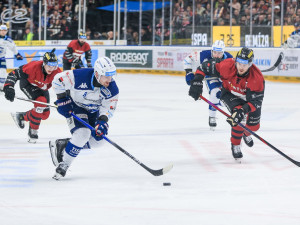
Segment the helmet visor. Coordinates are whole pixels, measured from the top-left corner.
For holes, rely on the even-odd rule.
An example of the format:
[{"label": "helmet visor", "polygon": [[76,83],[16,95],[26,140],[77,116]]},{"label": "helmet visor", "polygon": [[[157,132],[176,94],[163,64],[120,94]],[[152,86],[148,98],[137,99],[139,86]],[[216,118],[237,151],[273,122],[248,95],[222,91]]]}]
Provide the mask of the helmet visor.
[{"label": "helmet visor", "polygon": [[52,67],[50,66],[54,67],[58,66],[58,62],[57,61],[53,62],[49,62],[51,61],[47,62],[46,66],[47,65],[49,66]]},{"label": "helmet visor", "polygon": [[105,72],[105,76],[112,76],[116,75],[116,70],[109,72]]},{"label": "helmet visor", "polygon": [[236,60],[238,62],[242,64],[249,64],[249,61],[245,59],[242,59],[237,57]]},{"label": "helmet visor", "polygon": [[79,35],[78,38],[81,39],[87,39],[86,35]]},{"label": "helmet visor", "polygon": [[213,47],[212,50],[218,52],[223,52],[223,49],[218,47]]}]

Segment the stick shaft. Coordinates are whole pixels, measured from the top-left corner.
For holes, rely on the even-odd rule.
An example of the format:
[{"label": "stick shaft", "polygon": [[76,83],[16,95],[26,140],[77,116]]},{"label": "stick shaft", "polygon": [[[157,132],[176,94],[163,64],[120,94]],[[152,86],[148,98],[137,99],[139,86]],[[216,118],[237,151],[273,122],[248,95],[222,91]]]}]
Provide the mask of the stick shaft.
[{"label": "stick shaft", "polygon": [[[278,149],[268,142],[251,130],[242,124],[240,123],[237,124],[242,127],[242,128],[246,130],[254,136],[265,144],[272,148],[274,150],[281,155],[299,167],[300,167],[300,162],[297,161],[291,158]],[[215,105],[211,102],[201,95],[200,98],[202,99],[210,105],[220,112],[224,115],[228,117],[232,117],[231,116],[217,106]]]}]

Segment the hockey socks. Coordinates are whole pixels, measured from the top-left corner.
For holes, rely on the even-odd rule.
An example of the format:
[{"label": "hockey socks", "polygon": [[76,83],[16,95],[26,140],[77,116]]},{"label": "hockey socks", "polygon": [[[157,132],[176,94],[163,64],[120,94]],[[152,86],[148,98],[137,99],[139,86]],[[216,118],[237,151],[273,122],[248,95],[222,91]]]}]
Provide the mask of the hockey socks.
[{"label": "hockey socks", "polygon": [[63,159],[63,161],[69,165],[70,165],[76,156],[80,153],[81,149],[84,149],[81,147],[79,147],[73,144],[69,141],[65,149],[66,154],[64,154]]}]

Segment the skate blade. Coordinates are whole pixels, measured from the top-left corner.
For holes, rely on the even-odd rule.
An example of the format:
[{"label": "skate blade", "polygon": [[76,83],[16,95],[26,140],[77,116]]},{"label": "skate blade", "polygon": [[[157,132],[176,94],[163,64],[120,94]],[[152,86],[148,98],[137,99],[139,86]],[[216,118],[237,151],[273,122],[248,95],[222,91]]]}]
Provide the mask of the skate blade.
[{"label": "skate blade", "polygon": [[60,174],[56,173],[52,178],[56,180],[60,180],[63,176]]},{"label": "skate blade", "polygon": [[55,141],[53,142],[54,141],[49,141],[49,147],[52,160],[53,163],[56,168],[59,164],[59,163],[56,157],[55,145]]},{"label": "skate blade", "polygon": [[212,131],[215,131],[215,127],[210,127],[211,132]]},{"label": "skate blade", "polygon": [[241,164],[241,160],[242,162],[241,158],[235,158],[235,162],[239,164]]},{"label": "skate blade", "polygon": [[31,138],[30,139],[29,137],[28,142],[34,144],[37,142],[37,139]]}]

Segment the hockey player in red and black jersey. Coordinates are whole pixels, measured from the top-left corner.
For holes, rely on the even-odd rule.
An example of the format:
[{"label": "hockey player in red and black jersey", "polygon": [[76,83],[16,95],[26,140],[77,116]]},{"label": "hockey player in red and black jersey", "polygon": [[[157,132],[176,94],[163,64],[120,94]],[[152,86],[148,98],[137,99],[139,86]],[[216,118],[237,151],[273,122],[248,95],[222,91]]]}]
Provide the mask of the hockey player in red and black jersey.
[{"label": "hockey player in red and black jersey", "polygon": [[77,40],[72,40],[67,47],[66,51],[64,52],[63,59],[63,71],[70,70],[72,66],[76,69],[83,67],[83,64],[81,60],[81,56],[84,52],[87,63],[87,67],[91,68],[92,67],[91,60],[92,56],[92,52],[90,46],[86,41],[86,35],[84,32],[80,32]]},{"label": "hockey player in red and black jersey", "polygon": [[254,144],[249,132],[246,131],[237,124],[240,123],[244,125],[252,131],[257,131],[260,126],[261,109],[264,96],[265,83],[262,73],[256,66],[252,64],[254,56],[253,50],[245,47],[243,47],[237,54],[236,59],[226,59],[221,62],[217,59],[212,59],[202,64],[197,70],[194,78],[191,83],[189,94],[192,97],[197,101],[202,93],[203,86],[202,82],[205,76],[208,75],[218,77],[222,80],[221,100],[226,106],[231,113],[231,117],[227,118],[227,122],[232,126],[231,132],[232,156],[237,160],[243,157],[240,146],[241,144],[241,139],[243,138],[246,144],[251,148]]},{"label": "hockey player in red and black jersey", "polygon": [[[60,68],[58,68],[58,61],[53,49],[51,52],[46,52],[43,57],[43,61],[33,61],[27,64],[23,65],[9,73],[4,86],[4,90],[6,99],[13,102],[15,97],[15,91],[14,87],[17,81],[20,80],[20,88],[29,99],[45,103],[50,103],[50,98],[48,89],[51,88],[53,79],[56,74],[61,72]],[[41,120],[45,120],[49,117],[50,113],[49,107],[45,107],[45,105],[38,103],[34,103],[34,108],[26,112],[17,112],[11,114],[18,127],[22,129],[26,126],[25,125],[24,121],[29,121],[28,142],[35,143],[38,138],[38,131],[41,121]]]}]

